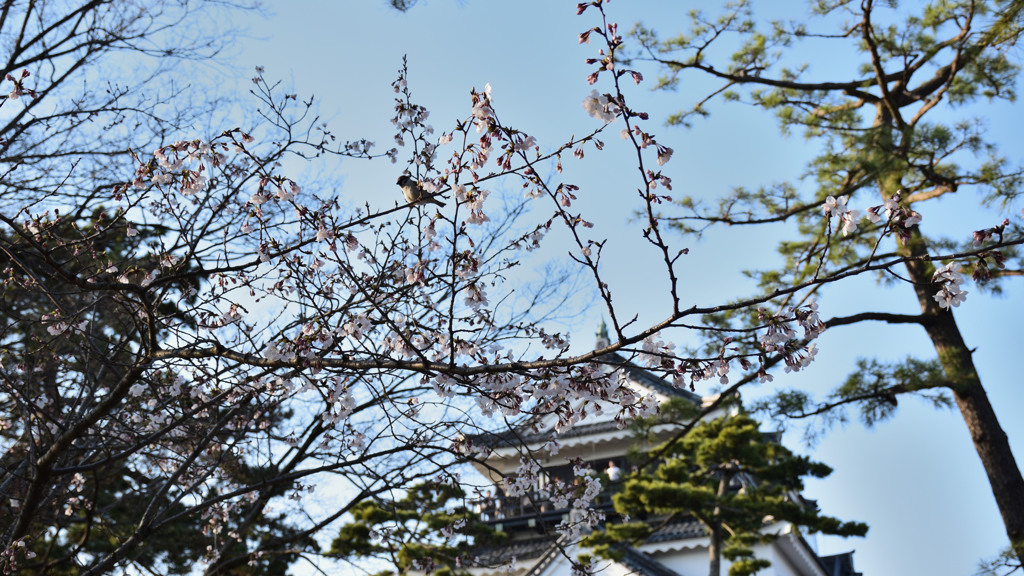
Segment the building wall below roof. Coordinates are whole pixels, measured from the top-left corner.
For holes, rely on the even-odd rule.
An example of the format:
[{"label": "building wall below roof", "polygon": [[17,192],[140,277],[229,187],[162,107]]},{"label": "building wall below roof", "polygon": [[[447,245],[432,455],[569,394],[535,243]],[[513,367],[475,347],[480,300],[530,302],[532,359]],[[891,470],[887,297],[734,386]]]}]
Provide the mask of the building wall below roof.
[{"label": "building wall below roof", "polygon": [[[543,558],[534,558],[518,561],[512,569],[507,565],[471,568],[466,571],[473,576],[572,576],[572,565],[566,557],[559,553],[545,561],[543,568],[537,566]],[[707,546],[703,545],[687,549],[675,549],[669,552],[646,552],[649,557],[680,576],[706,576],[709,564]],[[802,569],[787,558],[776,545],[767,544],[755,546],[755,553],[758,557],[771,559],[772,566],[758,573],[758,576],[798,576],[821,575],[816,570],[808,572],[806,566]],[[621,563],[599,560],[595,573],[604,576],[650,576],[638,572]],[[582,550],[574,546],[568,550],[569,557],[576,558]],[[723,558],[721,574],[727,574],[731,563]]]},{"label": "building wall below roof", "polygon": [[[676,572],[681,576],[706,576],[710,562],[706,538],[694,539],[692,547],[684,548],[680,546],[665,552],[647,552],[650,557]],[[783,555],[775,544],[760,544],[753,547],[756,557],[768,559],[773,564],[768,568],[759,572],[759,576],[807,576],[808,572],[803,572]],[[723,557],[721,573],[726,575],[732,563]]]},{"label": "building wall below roof", "polygon": [[784,554],[779,550],[777,546],[773,546],[770,556],[767,556],[772,563],[772,569],[777,576],[801,576],[800,569]]},{"label": "building wall below roof", "polygon": [[[693,538],[667,549],[653,546],[644,546],[637,548],[649,557],[680,576],[706,576],[709,564],[707,538]],[[507,567],[471,570],[475,576],[572,576],[572,564],[564,555],[559,554],[548,560],[542,569],[537,569],[539,558],[518,562],[515,569],[510,572]],[[756,557],[769,559],[772,563],[771,567],[759,572],[759,576],[817,576],[818,571],[808,569],[793,562],[783,553],[778,543],[755,545],[754,550]],[[605,576],[643,576],[626,566],[617,562],[599,561],[598,569],[595,573]],[[581,553],[581,549],[573,545],[567,552],[570,557],[575,558]],[[727,574],[732,563],[723,558],[721,574]]]}]

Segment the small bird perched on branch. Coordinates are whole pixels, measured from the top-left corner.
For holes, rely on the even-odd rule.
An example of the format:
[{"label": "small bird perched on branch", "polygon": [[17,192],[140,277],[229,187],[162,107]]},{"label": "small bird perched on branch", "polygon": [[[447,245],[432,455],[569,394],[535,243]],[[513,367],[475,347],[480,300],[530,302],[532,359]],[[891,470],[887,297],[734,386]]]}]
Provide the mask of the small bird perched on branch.
[{"label": "small bird perched on branch", "polygon": [[418,181],[407,174],[403,174],[398,178],[397,183],[401,188],[406,201],[410,203],[419,205],[429,203],[433,203],[443,208],[446,204],[438,200],[432,195],[425,192]]}]

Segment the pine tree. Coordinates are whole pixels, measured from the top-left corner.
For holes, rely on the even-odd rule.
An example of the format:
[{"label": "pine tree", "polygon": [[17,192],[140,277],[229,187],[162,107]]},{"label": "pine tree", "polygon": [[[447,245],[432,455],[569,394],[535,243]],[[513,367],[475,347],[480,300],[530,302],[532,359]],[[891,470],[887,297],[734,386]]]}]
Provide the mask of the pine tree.
[{"label": "pine tree", "polygon": [[[904,270],[888,268],[878,271],[883,282],[907,286],[921,312],[914,315],[869,310],[825,321],[827,328],[870,322],[921,326],[934,346],[935,358],[892,363],[862,358],[856,371],[824,402],[816,403],[806,392],[783,390],[770,407],[774,414],[795,417],[834,414],[848,406],[859,406],[863,420],[869,425],[894,413],[900,393],[924,395],[940,405],[956,402],[986,472],[1013,549],[1024,560],[1024,481],[952,310],[965,298],[962,272],[971,274],[979,288],[999,291],[1005,278],[1019,273],[1004,267],[1019,255],[1014,246],[1019,228],[997,211],[1010,205],[1022,191],[1022,170],[1001,157],[995,144],[985,139],[984,121],[965,115],[968,106],[982,100],[1015,100],[1019,65],[1012,56],[1022,34],[1021,1],[946,1],[929,3],[907,15],[894,3],[858,2],[826,1],[812,3],[810,19],[771,23],[768,32],[758,27],[748,2],[738,2],[716,20],[695,11],[690,32],[661,41],[653,30],[639,26],[634,33],[643,47],[637,58],[653,60],[663,68],[662,88],[676,87],[682,74],[691,70],[722,81],[723,87],[691,109],[673,116],[671,122],[685,125],[695,117],[708,115],[709,101],[716,96],[753,105],[775,115],[784,133],[796,131],[821,144],[821,153],[808,164],[808,177],[817,184],[807,191],[785,183],[755,190],[738,189],[713,208],[690,198],[679,203],[682,212],[665,215],[684,234],[698,234],[713,224],[754,225],[794,221],[797,233],[779,244],[782,264],[754,272],[764,294],[812,280],[867,268],[885,257],[901,258]],[[981,192],[983,205],[996,209],[991,227],[974,232],[973,238],[944,238],[928,227],[927,214],[936,201],[969,190]],[[810,44],[842,61],[857,59],[860,71],[833,78],[840,67],[808,70],[801,49]],[[718,316],[711,326],[736,328],[762,324],[755,314]],[[714,49],[731,38],[742,44],[725,64],[714,62]],[[775,298],[773,304],[783,307],[820,292],[815,288],[806,293]],[[976,255],[936,263],[933,254],[972,252]],[[756,337],[735,339],[734,346],[757,350]],[[862,220],[846,204],[866,206],[868,220]]]},{"label": "pine tree", "polygon": [[615,510],[624,516],[641,519],[618,524],[608,524],[603,532],[596,532],[583,541],[603,557],[616,558],[620,553],[616,547],[624,543],[640,543],[661,525],[686,517],[696,518],[704,527],[709,537],[709,576],[720,576],[722,557],[732,561],[729,576],[747,576],[771,565],[768,559],[754,557],[753,545],[772,541],[780,535],[777,523],[792,523],[812,531],[845,536],[864,536],[868,526],[857,522],[845,522],[819,513],[815,506],[800,499],[804,476],[823,478],[832,472],[828,466],[793,453],[761,432],[758,423],[746,414],[702,422],[686,435],[652,451],[662,461],[651,470],[635,474],[626,481],[623,490],[614,497]]},{"label": "pine tree", "polygon": [[377,498],[366,499],[355,505],[351,512],[352,520],[343,525],[332,543],[329,554],[341,557],[374,558],[394,566],[395,571],[381,571],[380,576],[421,571],[440,575],[466,574],[472,562],[467,555],[472,546],[493,543],[501,539],[501,535],[481,520],[480,514],[467,505],[465,492],[455,483],[422,482],[409,488],[402,498],[392,500]]}]

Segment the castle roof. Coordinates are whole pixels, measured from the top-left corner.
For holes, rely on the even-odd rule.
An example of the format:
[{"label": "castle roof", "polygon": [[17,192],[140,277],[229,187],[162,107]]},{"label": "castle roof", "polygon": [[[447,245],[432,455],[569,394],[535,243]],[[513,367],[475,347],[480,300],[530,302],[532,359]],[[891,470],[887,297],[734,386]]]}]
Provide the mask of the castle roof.
[{"label": "castle roof", "polygon": [[[701,396],[689,390],[679,388],[630,361],[615,351],[598,357],[595,362],[607,367],[612,372],[621,372],[627,380],[638,388],[668,398],[680,398],[699,406],[703,401]],[[473,443],[498,448],[545,442],[552,436],[553,419],[545,415],[533,415],[513,429],[496,433],[486,432],[471,436]],[[605,419],[589,418],[582,423],[558,433],[559,440],[563,440],[619,430],[622,426],[611,418]]]}]

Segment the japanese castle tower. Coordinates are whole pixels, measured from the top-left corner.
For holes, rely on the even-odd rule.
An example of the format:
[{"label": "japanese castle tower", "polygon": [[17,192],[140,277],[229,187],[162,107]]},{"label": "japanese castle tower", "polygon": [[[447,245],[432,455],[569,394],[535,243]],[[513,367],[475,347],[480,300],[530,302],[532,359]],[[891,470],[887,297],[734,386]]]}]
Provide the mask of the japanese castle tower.
[{"label": "japanese castle tower", "polygon": [[[589,550],[561,540],[555,527],[573,513],[571,509],[556,509],[550,500],[539,496],[508,497],[502,491],[502,477],[518,469],[523,443],[539,461],[543,471],[534,492],[539,494],[547,483],[574,482],[573,460],[585,461],[596,474],[617,475],[611,468],[630,470],[625,454],[638,446],[635,432],[619,427],[613,419],[613,409],[601,414],[592,415],[571,429],[561,431],[558,436],[560,446],[557,454],[551,454],[546,447],[555,421],[535,420],[512,433],[476,437],[473,441],[485,443],[492,450],[485,465],[477,465],[477,470],[495,485],[480,507],[488,523],[507,536],[503,544],[478,550],[480,566],[469,570],[475,576],[573,576],[572,559]],[[709,539],[698,520],[685,518],[661,527],[639,546],[626,548],[622,561],[598,560],[595,573],[607,576],[707,576],[709,566]],[[772,566],[759,572],[759,576],[862,576],[853,569],[853,552],[820,557],[796,527],[786,522],[767,523],[764,530],[779,535],[770,543],[754,547],[757,557],[769,560]],[[601,358],[611,371],[619,372],[641,396],[651,392],[663,403],[673,398],[679,398],[699,408],[713,402],[715,396],[704,397],[676,387],[614,353]],[[610,523],[618,521],[608,488],[593,502]],[[666,423],[654,429],[659,442],[669,438],[679,425]],[[607,344],[606,332],[603,326],[597,344]],[[730,562],[722,558],[722,575],[727,574]],[[726,415],[727,408],[709,414],[711,418]]]}]

